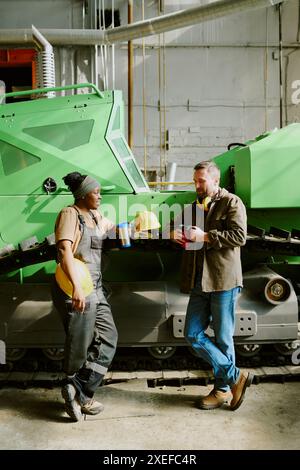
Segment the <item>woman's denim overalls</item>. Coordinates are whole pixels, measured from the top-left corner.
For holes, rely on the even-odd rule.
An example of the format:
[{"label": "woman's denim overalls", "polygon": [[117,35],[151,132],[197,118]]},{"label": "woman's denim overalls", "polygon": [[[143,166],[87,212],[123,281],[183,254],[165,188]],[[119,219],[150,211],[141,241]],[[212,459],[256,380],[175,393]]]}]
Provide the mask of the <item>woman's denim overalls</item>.
[{"label": "woman's denim overalls", "polygon": [[64,370],[69,377],[70,382],[75,386],[81,404],[87,403],[93,395],[100,384],[114,356],[117,343],[117,333],[110,307],[105,297],[102,286],[101,261],[102,244],[106,234],[101,232],[94,214],[90,213],[95,224],[94,228],[87,227],[83,217],[77,210],[82,237],[74,254],[75,257],[85,262],[90,272],[95,290],[86,298],[86,305],[83,313],[73,311],[71,299],[55,284],[53,290],[53,302],[59,312],[63,322],[66,334]]}]

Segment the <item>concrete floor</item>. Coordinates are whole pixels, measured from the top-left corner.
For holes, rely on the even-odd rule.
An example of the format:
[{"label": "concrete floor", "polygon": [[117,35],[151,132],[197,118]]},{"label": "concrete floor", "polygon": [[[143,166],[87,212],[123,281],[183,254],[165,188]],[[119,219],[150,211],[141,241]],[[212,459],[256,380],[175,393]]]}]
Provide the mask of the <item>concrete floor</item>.
[{"label": "concrete floor", "polygon": [[64,411],[59,389],[31,388],[24,390],[13,388],[0,389],[0,450],[31,449],[94,449],[98,450],[123,449],[187,450],[218,449],[278,449],[283,450],[300,449],[300,382],[272,383],[261,383],[248,389],[245,401],[239,409],[233,412],[226,408],[208,411],[199,410],[195,406],[195,401],[199,395],[208,393],[211,387],[188,385],[181,387],[168,386],[148,388],[145,380],[133,380],[126,382],[110,384],[98,389],[97,398],[105,404],[105,410],[101,415],[90,417],[78,423],[71,423]]}]

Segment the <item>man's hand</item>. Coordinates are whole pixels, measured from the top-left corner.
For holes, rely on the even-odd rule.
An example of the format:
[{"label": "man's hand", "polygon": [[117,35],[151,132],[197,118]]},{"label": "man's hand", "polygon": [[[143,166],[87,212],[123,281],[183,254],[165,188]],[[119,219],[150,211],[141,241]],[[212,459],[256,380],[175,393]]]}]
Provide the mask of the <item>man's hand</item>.
[{"label": "man's hand", "polygon": [[191,241],[196,242],[209,242],[208,234],[198,227],[194,226],[193,225],[190,229],[189,236]]}]

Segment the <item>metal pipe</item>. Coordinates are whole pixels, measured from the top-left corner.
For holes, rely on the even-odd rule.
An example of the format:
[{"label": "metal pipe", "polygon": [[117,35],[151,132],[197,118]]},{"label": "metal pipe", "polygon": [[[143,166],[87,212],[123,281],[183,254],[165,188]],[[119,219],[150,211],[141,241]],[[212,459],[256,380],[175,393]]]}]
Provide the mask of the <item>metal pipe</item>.
[{"label": "metal pipe", "polygon": [[173,162],[169,163],[168,162],[167,171],[167,179],[170,183],[171,184],[167,185],[167,190],[171,191],[173,188],[175,180],[177,165],[177,163]]},{"label": "metal pipe", "polygon": [[300,0],[298,0],[298,22],[297,33],[297,37],[296,39],[298,43],[300,40]]},{"label": "metal pipe", "polygon": [[[265,7],[269,7],[288,0],[221,0],[207,5],[203,5],[176,12],[150,19],[133,23],[130,25],[122,26],[104,31],[75,29],[71,30],[57,29],[44,29],[40,30],[53,45],[74,45],[111,44],[124,41],[128,41],[139,38],[153,35],[185,27],[237,13],[248,11]],[[32,43],[31,29],[2,29],[0,32],[0,44],[17,44]]]},{"label": "metal pipe", "polygon": [[[143,132],[144,136],[143,140],[144,146],[144,176],[147,181],[147,120],[146,97],[146,69],[145,46],[145,41],[143,37],[142,42],[142,66],[143,64],[142,71],[142,85],[143,83],[142,91],[143,113]],[[142,18],[144,21],[145,17],[145,7],[144,0],[142,0]]]},{"label": "metal pipe", "polygon": [[[248,43],[250,42],[242,43],[229,43],[226,42],[222,43],[175,43],[166,43],[166,49],[178,49],[176,48],[197,49],[201,48],[203,49],[208,48],[212,49],[223,48],[242,48],[249,49],[247,48],[260,49],[266,49],[266,43]],[[283,44],[283,49],[289,49],[300,48],[300,44],[295,42],[293,43],[287,43]],[[158,49],[159,45],[160,44],[152,42],[150,43],[145,43],[145,48],[150,50]],[[276,42],[268,42],[268,47],[278,49],[278,41]],[[134,49],[142,49],[142,44],[134,43]],[[121,50],[122,49],[126,49],[128,44],[124,43],[119,46]]]},{"label": "metal pipe", "polygon": [[268,115],[268,66],[269,54],[268,33],[268,9],[266,9],[266,43],[265,52],[264,63],[265,61],[264,68],[264,88],[265,108],[265,132],[267,131],[269,126]]},{"label": "metal pipe", "polygon": [[[108,60],[107,45],[104,45],[104,56],[105,72],[104,70],[105,76],[105,84],[106,88],[104,89],[108,89],[109,88],[108,75]],[[105,32],[106,29],[105,22],[105,0],[101,0],[101,4],[102,20],[102,28]],[[99,2],[99,8],[100,6],[100,0]]]},{"label": "metal pipe", "polygon": [[146,183],[150,186],[156,186],[160,185],[164,186],[173,185],[181,186],[194,185],[194,182],[192,181],[181,182],[169,181],[163,181],[165,182],[158,181],[160,182],[156,181],[158,182],[148,182]]},{"label": "metal pipe", "polygon": [[[165,49],[165,34],[162,34],[162,39],[160,34],[159,37],[158,60],[159,64],[158,69],[159,93],[159,118],[160,140],[160,172],[159,174],[161,181],[166,174],[166,108],[166,72]],[[158,11],[159,15],[164,12],[164,5],[162,0],[158,0]]]},{"label": "metal pipe", "polygon": [[[38,88],[55,87],[55,69],[53,49],[51,44],[47,40],[33,24],[32,27],[32,35],[33,41],[38,50],[37,57],[36,80]],[[45,93],[46,98],[51,98],[55,97],[55,91]]]},{"label": "metal pipe", "polygon": [[85,0],[82,0],[82,29],[85,29]]},{"label": "metal pipe", "polygon": [[[113,43],[111,52],[112,54],[112,88],[114,91],[115,87],[115,46]],[[111,26],[114,30],[114,12],[115,14],[114,0],[112,0],[112,22]]]},{"label": "metal pipe", "polygon": [[39,51],[44,51],[50,53],[54,52],[53,51],[52,45],[49,42],[33,24],[32,26],[32,34],[33,40],[36,46]]},{"label": "metal pipe", "polygon": [[282,41],[282,4],[280,3],[278,7],[279,23],[279,72],[280,102],[280,128],[284,127],[283,126],[283,85],[282,78],[283,72],[282,68],[283,64],[283,60]]},{"label": "metal pipe", "polygon": [[[131,41],[128,41],[128,144],[131,149],[133,145],[133,45]],[[128,0],[128,24],[130,25],[133,21],[133,0]]]},{"label": "metal pipe", "polygon": [[[104,46],[102,43],[99,47],[100,51],[101,59],[102,75],[103,87],[104,90],[107,90],[106,75],[106,67],[104,55]],[[100,0],[99,1],[99,6],[98,11],[99,15],[98,17],[99,29],[104,29],[103,26],[101,18],[101,13]],[[103,22],[104,23],[105,21],[105,17]]]},{"label": "metal pipe", "polygon": [[[98,87],[98,54],[98,45],[95,45],[94,48],[94,82],[97,87]],[[100,9],[100,5],[99,4],[97,9],[97,1],[95,0],[94,5],[94,28],[97,29],[97,25],[99,21],[99,29],[100,27],[100,21],[98,17],[98,14],[100,17],[100,12],[99,14]]]},{"label": "metal pipe", "polygon": [[[95,1],[97,0],[89,0],[88,8],[89,14],[89,24],[91,29],[92,27],[94,31],[96,30],[95,26],[96,22],[95,15]],[[95,83],[95,48],[91,47],[90,50],[90,63],[91,81]],[[94,43],[90,45],[95,45],[95,43]]]},{"label": "metal pipe", "polygon": [[[166,73],[166,49],[165,47],[166,43],[165,38],[165,34],[163,34],[162,37],[162,45],[163,43],[162,52],[162,69],[163,91],[163,128],[164,132],[163,137],[164,135],[163,150],[163,170],[165,175],[166,173],[166,164],[167,164],[166,160],[167,138],[168,130],[167,132],[166,123],[166,110],[167,100],[166,95],[167,97],[166,90],[167,92]],[[162,5],[163,10],[164,12],[164,5]],[[160,1],[163,3],[163,0]]]},{"label": "metal pipe", "polygon": [[230,14],[274,5],[279,3],[283,0],[221,0],[207,5],[203,5],[172,13],[143,21],[137,22],[129,26],[125,26],[113,29],[107,37],[108,42],[119,42],[126,39],[131,40],[145,36],[149,36],[184,27],[217,18],[226,16]]},{"label": "metal pipe", "polygon": [[284,82],[285,88],[284,93],[284,97],[285,117],[285,126],[288,125],[289,121],[288,116],[288,108],[295,105],[291,104],[288,104],[288,72],[290,61],[290,56],[294,53],[299,51],[295,48],[287,54],[285,56],[285,73]]},{"label": "metal pipe", "polygon": [[[160,180],[161,182],[164,175],[163,171],[162,158],[162,108],[161,87],[161,36],[159,33],[158,38],[158,45],[159,43],[158,50],[158,69],[157,73],[158,79],[158,100],[159,122],[159,163],[160,167],[159,174]],[[158,14],[162,13],[161,12],[160,6],[160,0],[158,0]]]},{"label": "metal pipe", "polygon": [[104,98],[104,96],[100,90],[93,84],[89,83],[82,83],[80,84],[68,85],[64,86],[49,88],[42,88],[38,89],[26,90],[18,92],[13,92],[7,93],[3,96],[6,97],[13,97],[29,95],[34,94],[40,94],[44,93],[48,91],[59,91],[72,90],[82,88],[91,88],[96,92],[94,93],[100,97],[100,98]]}]

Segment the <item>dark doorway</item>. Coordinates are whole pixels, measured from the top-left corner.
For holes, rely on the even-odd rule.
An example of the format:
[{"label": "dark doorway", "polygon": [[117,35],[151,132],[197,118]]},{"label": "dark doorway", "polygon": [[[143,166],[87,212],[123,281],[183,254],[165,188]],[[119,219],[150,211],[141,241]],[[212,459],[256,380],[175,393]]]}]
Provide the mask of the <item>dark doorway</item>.
[{"label": "dark doorway", "polygon": [[[19,67],[13,66],[11,67],[0,67],[0,80],[4,81],[6,88],[6,93],[33,89],[32,88],[32,67]],[[14,97],[6,99],[6,103],[11,103],[17,101],[24,100],[28,100],[28,95],[23,97]]]},{"label": "dark doorway", "polygon": [[[114,10],[114,15],[112,14],[112,10],[110,9],[105,9],[104,14],[104,18],[105,28],[107,28],[111,27],[112,23],[112,19],[114,19],[114,27],[117,27],[121,25],[120,18],[120,14],[119,10]],[[103,21],[102,10],[101,13],[101,19],[100,17],[101,24],[99,24],[99,9],[97,9],[97,29],[100,29],[103,24],[102,25]]]}]

